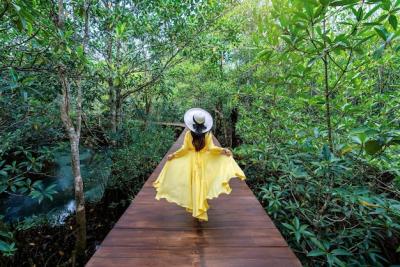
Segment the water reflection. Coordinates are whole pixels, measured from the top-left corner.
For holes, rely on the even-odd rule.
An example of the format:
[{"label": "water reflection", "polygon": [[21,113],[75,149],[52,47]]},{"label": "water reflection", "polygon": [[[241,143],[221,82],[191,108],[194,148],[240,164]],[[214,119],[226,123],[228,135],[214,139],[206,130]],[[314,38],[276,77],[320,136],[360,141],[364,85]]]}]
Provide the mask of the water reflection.
[{"label": "water reflection", "polygon": [[[5,216],[5,221],[10,221],[30,216],[47,214],[47,219],[54,223],[63,223],[67,216],[75,210],[74,192],[73,183],[74,185],[70,161],[70,154],[68,150],[57,152],[55,156],[56,160],[56,167],[54,177],[49,177],[42,179],[45,186],[55,183],[57,192],[53,197],[52,201],[46,198],[39,205],[38,201],[27,196],[12,195],[8,195],[4,198],[0,200],[0,211]],[[87,148],[83,148],[80,155],[81,161],[81,171],[84,182],[84,188],[86,201],[91,202],[95,202],[101,199],[109,177],[111,168],[111,158],[107,151],[94,151]]]}]

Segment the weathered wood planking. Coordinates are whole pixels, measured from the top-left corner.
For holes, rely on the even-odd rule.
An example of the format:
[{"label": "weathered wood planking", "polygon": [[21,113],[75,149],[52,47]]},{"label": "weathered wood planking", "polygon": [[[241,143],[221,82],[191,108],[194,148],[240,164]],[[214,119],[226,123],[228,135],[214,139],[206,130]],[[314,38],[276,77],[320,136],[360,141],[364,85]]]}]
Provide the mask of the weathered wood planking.
[{"label": "weathered wood planking", "polygon": [[[185,129],[149,178],[142,189],[105,239],[97,251],[86,266],[91,267],[149,266],[153,267],[164,266],[191,266],[230,267],[301,266],[300,262],[291,250],[263,208],[245,182],[235,178],[229,180],[232,191],[230,195],[222,194],[217,198],[209,200],[208,222],[198,222],[183,208],[165,200],[157,201],[152,183],[156,178],[165,163],[167,155],[177,150],[181,145],[187,129]],[[218,141],[214,139],[215,143],[219,145]]]}]

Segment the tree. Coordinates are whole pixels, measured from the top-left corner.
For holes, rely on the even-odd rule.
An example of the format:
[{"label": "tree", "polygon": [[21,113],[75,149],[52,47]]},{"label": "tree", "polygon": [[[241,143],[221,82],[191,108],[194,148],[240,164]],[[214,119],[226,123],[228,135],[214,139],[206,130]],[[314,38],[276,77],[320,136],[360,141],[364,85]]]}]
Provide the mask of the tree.
[{"label": "tree", "polygon": [[385,29],[384,23],[386,19],[391,24],[396,25],[395,21],[399,3],[390,3],[390,1],[375,1],[371,2],[361,1],[291,1],[284,5],[273,2],[274,6],[274,12],[279,15],[279,23],[282,34],[282,39],[286,41],[288,52],[301,55],[297,64],[307,66],[299,73],[304,77],[312,73],[311,68],[320,68],[318,62],[322,62],[323,73],[321,73],[325,110],[325,118],[329,148],[334,152],[334,125],[332,125],[332,99],[338,94],[346,75],[355,75],[364,66],[371,61],[372,53],[366,55],[365,50],[368,40],[378,35],[384,36],[385,46],[379,46],[374,54],[381,53],[394,39],[392,34],[391,38]]},{"label": "tree", "polygon": [[[191,50],[201,38],[203,32],[216,21],[220,13],[226,6],[226,1],[214,2],[198,2],[194,3],[184,2],[146,1],[130,5],[120,1],[100,1],[92,7],[94,13],[99,15],[94,25],[95,31],[93,43],[95,51],[101,54],[104,59],[98,62],[98,71],[99,77],[108,88],[109,126],[114,140],[123,118],[123,103],[133,96],[145,95],[149,96],[149,90],[162,80],[166,71],[171,67],[182,61],[181,55]],[[150,108],[151,97],[147,97],[147,103]]]},{"label": "tree", "polygon": [[[76,84],[77,93],[76,102],[76,113],[75,124],[73,121],[70,114],[71,98],[71,85],[68,76],[69,72],[64,64],[60,62],[58,67],[58,74],[61,87],[62,95],[60,98],[60,110],[61,118],[70,141],[71,151],[71,163],[74,178],[75,202],[77,228],[76,243],[75,248],[77,257],[81,257],[85,255],[86,241],[86,217],[83,179],[81,175],[79,146],[82,126],[82,93],[81,74],[77,73]],[[80,57],[84,59],[84,54],[88,40],[89,28],[89,0],[85,0],[83,4],[84,23],[83,32],[82,45],[78,47],[77,53],[81,53]],[[65,17],[63,0],[58,0],[58,15],[57,26],[62,34],[65,30]],[[72,69],[72,71],[78,72],[85,69],[84,60],[81,60],[78,69]],[[74,261],[72,265],[76,265]]]}]

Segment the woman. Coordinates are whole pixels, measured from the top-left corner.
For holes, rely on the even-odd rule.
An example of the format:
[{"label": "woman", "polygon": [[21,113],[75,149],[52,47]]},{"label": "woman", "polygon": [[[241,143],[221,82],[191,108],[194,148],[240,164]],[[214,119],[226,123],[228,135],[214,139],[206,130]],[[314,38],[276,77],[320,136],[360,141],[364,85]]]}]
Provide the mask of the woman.
[{"label": "woman", "polygon": [[222,193],[229,194],[232,190],[229,185],[229,180],[234,177],[245,180],[245,175],[233,158],[232,153],[227,149],[215,146],[213,142],[211,130],[213,124],[213,120],[210,114],[202,108],[192,108],[187,111],[184,116],[185,125],[189,128],[185,135],[183,144],[180,149],[168,156],[168,160],[153,184],[157,192],[155,199],[165,198],[167,201],[175,203],[183,207],[200,221],[208,221],[207,211],[209,207],[207,200],[217,197]]}]

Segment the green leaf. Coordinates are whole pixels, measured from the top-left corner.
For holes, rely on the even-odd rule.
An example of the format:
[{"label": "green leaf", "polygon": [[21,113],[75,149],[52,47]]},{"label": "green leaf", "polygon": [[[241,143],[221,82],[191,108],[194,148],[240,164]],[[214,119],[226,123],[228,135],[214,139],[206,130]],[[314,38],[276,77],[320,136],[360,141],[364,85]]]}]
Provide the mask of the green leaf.
[{"label": "green leaf", "polygon": [[385,41],[387,40],[389,34],[388,33],[386,29],[384,28],[386,27],[381,26],[380,27],[376,27],[374,28],[375,30],[381,38]]},{"label": "green leaf", "polygon": [[321,256],[325,255],[325,252],[321,250],[314,250],[310,251],[307,255],[309,257],[314,257]]},{"label": "green leaf", "polygon": [[257,58],[261,60],[268,61],[271,57],[273,55],[273,51],[269,50],[264,50],[260,52],[257,56]]},{"label": "green leaf", "polygon": [[17,249],[15,247],[15,243],[7,243],[3,241],[0,240],[0,250],[3,254],[5,256],[12,256]]},{"label": "green leaf", "polygon": [[79,45],[76,50],[78,57],[82,59],[84,56],[84,50],[83,45]]},{"label": "green leaf", "polygon": [[324,144],[322,151],[322,153],[321,153],[324,159],[325,160],[329,161],[330,160],[332,156],[329,146],[326,144]]},{"label": "green leaf", "polygon": [[293,226],[287,223],[282,223],[282,225],[290,230],[294,231],[295,230]]},{"label": "green leaf", "polygon": [[13,233],[8,231],[1,231],[0,229],[0,236],[11,239],[13,238]]},{"label": "green leaf", "polygon": [[342,267],[346,267],[347,265],[342,261],[338,258],[337,257],[333,257],[333,262],[337,264],[338,266]]},{"label": "green leaf", "polygon": [[332,254],[342,256],[351,256],[352,254],[346,250],[344,249],[333,249],[335,250],[331,251]]},{"label": "green leaf", "polygon": [[397,28],[398,23],[397,19],[395,15],[390,15],[388,20],[393,29],[396,30]]},{"label": "green leaf", "polygon": [[374,36],[373,34],[371,35],[370,35],[358,41],[355,46],[357,47],[361,45]]},{"label": "green leaf", "polygon": [[381,58],[385,49],[385,44],[383,44],[377,48],[373,53],[373,57],[376,59],[377,59]]},{"label": "green leaf", "polygon": [[358,3],[360,1],[356,0],[339,0],[337,1],[332,1],[330,4],[330,6],[339,6],[354,5]]},{"label": "green leaf", "polygon": [[371,15],[375,13],[380,7],[380,5],[378,5],[374,6],[371,10],[368,11],[364,17],[364,20],[368,19]]},{"label": "green leaf", "polygon": [[17,13],[20,12],[21,8],[21,7],[14,3],[12,4],[14,8],[14,9]]},{"label": "green leaf", "polygon": [[309,60],[307,64],[307,67],[312,67],[310,66],[314,65],[314,63],[321,57],[318,56],[316,57],[314,57]]},{"label": "green leaf", "polygon": [[324,246],[319,240],[315,238],[311,238],[311,240],[320,250],[325,251],[326,249]]},{"label": "green leaf", "polygon": [[362,7],[358,7],[360,8],[357,10],[353,7],[351,7],[351,9],[353,13],[357,20],[357,21],[361,21],[363,16],[363,11]]},{"label": "green leaf", "polygon": [[365,143],[365,150],[369,155],[373,155],[380,151],[382,149],[382,145],[378,141],[374,140],[370,140]]},{"label": "green leaf", "polygon": [[280,37],[290,45],[294,44],[293,43],[291,39],[291,36],[289,35],[283,35]]},{"label": "green leaf", "polygon": [[396,137],[392,139],[386,144],[389,145],[400,145],[400,137]]},{"label": "green leaf", "polygon": [[330,4],[331,0],[320,0],[318,1],[322,4],[320,5],[326,6]]},{"label": "green leaf", "polygon": [[0,194],[6,191],[8,186],[3,184],[4,185],[0,185]]},{"label": "green leaf", "polygon": [[391,1],[389,0],[385,1],[381,1],[380,0],[382,9],[387,10],[385,11],[389,11],[391,6]]}]

